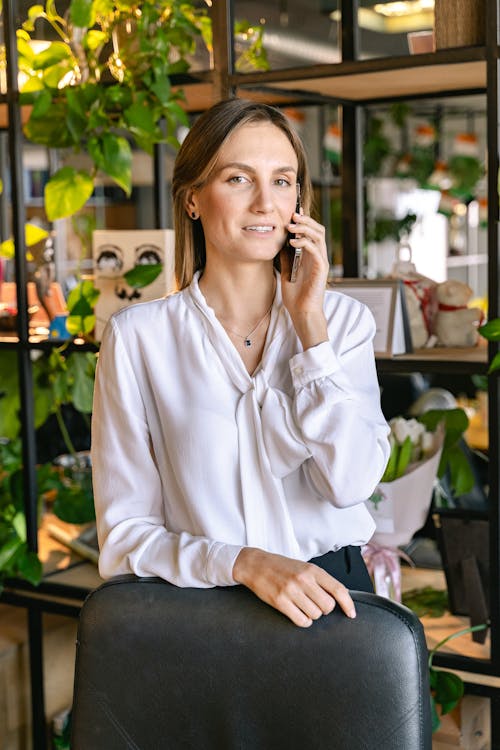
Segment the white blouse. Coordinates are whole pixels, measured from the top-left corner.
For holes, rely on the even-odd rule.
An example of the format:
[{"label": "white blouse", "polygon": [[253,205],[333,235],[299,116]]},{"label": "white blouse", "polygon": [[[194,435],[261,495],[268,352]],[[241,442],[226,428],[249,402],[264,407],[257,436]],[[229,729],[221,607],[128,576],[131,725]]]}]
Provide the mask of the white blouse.
[{"label": "white blouse", "polygon": [[104,332],[97,369],[92,424],[93,483],[100,550],[99,571],[104,578],[124,573],[160,577],[179,586],[205,587],[235,584],[231,569],[242,546],[251,546],[305,560],[345,546],[366,544],[375,525],[364,503],[379,482],[389,456],[388,427],[382,414],[372,344],[376,326],[369,310],[357,301],[336,291],[326,291],[325,305],[330,341],[304,351],[282,302],[279,276],[262,362],[250,377],[239,355],[198,287],[198,273],[189,287],[166,298],[130,306],[113,315]]}]

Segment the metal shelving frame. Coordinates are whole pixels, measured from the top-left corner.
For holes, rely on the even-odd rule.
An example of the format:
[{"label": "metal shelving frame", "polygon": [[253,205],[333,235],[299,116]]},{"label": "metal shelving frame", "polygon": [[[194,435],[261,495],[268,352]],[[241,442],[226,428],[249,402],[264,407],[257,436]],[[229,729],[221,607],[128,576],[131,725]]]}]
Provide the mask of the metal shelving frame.
[{"label": "metal shelving frame", "polygon": [[[358,57],[357,0],[341,0],[342,26],[342,63],[290,70],[277,70],[266,73],[239,74],[234,71],[232,30],[233,9],[231,0],[217,0],[212,9],[214,24],[214,71],[194,77],[185,77],[178,83],[188,88],[191,83],[204,86],[205,96],[214,100],[233,95],[245,95],[245,91],[272,101],[281,96],[286,102],[341,105],[343,132],[342,175],[343,243],[345,276],[358,276],[363,238],[362,162],[361,127],[364,108],[375,103],[385,103],[399,99],[434,98],[480,93],[486,95],[488,168],[488,288],[490,317],[500,315],[499,262],[499,201],[497,180],[499,164],[499,0],[486,0],[487,14],[486,45],[482,47],[444,50],[411,58],[387,58],[360,61]],[[25,504],[29,548],[36,552],[38,547],[36,465],[33,392],[30,354],[32,350],[51,346],[50,342],[36,344],[29,342],[24,234],[25,213],[22,173],[22,136],[18,86],[15,26],[15,0],[3,0],[3,16],[7,63],[8,92],[0,101],[7,106],[10,171],[12,202],[12,227],[16,250],[15,268],[18,299],[18,342],[0,342],[0,348],[16,348],[19,360]],[[44,611],[76,618],[88,590],[55,582],[46,577],[36,589],[22,581],[8,581],[0,602],[27,608],[28,614],[33,750],[46,750],[48,742],[45,717],[42,640]],[[500,381],[497,376],[489,378],[490,467],[491,659],[481,660],[439,652],[434,659],[435,665],[478,674],[500,676],[500,521],[499,504],[500,482],[500,435],[499,431]],[[458,66],[463,65],[481,66],[472,83],[461,89],[456,85],[422,92],[417,91],[386,96],[381,92],[362,98],[325,95],[304,85],[312,80],[351,78],[354,97],[358,76],[419,68],[422,77],[437,66]],[[407,361],[398,358],[378,361],[379,370],[387,372],[447,372],[462,373],[485,372],[486,365],[465,361],[414,359]],[[155,219],[158,228],[167,227],[165,161],[162,147],[158,147],[154,158],[154,177],[156,187]],[[489,696],[492,708],[492,749],[500,750],[500,689],[466,682],[469,692]],[[489,343],[489,357],[497,351],[498,345]],[[192,112],[204,108],[191,106]],[[481,80],[483,65],[487,72]]]}]

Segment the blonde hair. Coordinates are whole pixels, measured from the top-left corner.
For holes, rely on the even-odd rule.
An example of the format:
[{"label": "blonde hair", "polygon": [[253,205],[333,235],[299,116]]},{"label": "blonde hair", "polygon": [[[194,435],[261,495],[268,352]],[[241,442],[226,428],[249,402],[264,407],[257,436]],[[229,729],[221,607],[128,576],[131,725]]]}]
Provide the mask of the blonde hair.
[{"label": "blonde hair", "polygon": [[190,191],[203,186],[209,181],[219,154],[220,148],[231,133],[237,128],[249,123],[268,122],[279,128],[287,137],[293,148],[298,160],[297,180],[301,187],[301,202],[306,213],[310,211],[312,199],[312,189],[304,146],[293,128],[280,110],[271,106],[237,98],[233,98],[217,103],[198,118],[187,135],[178,153],[174,166],[172,186],[175,234],[175,270],[178,289],[182,289],[190,284],[196,271],[205,268],[205,239],[201,221],[190,218],[187,212],[186,205]]}]

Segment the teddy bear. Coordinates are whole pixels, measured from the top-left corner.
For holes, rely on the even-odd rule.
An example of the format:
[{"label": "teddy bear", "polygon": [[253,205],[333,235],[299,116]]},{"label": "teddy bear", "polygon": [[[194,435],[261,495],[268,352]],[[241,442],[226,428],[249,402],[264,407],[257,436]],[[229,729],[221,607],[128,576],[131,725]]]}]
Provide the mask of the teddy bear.
[{"label": "teddy bear", "polygon": [[433,324],[433,332],[437,339],[437,345],[448,347],[468,347],[476,345],[479,337],[477,329],[482,320],[483,314],[480,308],[467,308],[467,303],[472,298],[473,290],[467,284],[458,280],[448,280],[438,284],[436,290],[438,307]]}]

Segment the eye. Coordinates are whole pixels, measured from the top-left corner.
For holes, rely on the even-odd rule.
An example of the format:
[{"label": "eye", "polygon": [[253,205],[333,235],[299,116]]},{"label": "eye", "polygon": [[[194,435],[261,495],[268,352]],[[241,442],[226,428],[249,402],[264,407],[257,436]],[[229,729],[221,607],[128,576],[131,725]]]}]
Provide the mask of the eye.
[{"label": "eye", "polygon": [[291,185],[291,181],[286,178],[278,178],[275,180],[275,184],[281,187],[287,187]]},{"label": "eye", "polygon": [[243,184],[249,180],[244,176],[242,175],[237,175],[230,178],[229,178],[228,182],[235,184]]},{"label": "eye", "polygon": [[110,245],[104,245],[99,248],[96,264],[96,267],[100,275],[104,277],[114,277],[120,275],[123,267],[122,251],[118,246]]},{"label": "eye", "polygon": [[136,258],[135,265],[156,265],[162,263],[162,254],[160,248],[154,245],[143,245],[136,249]]}]

